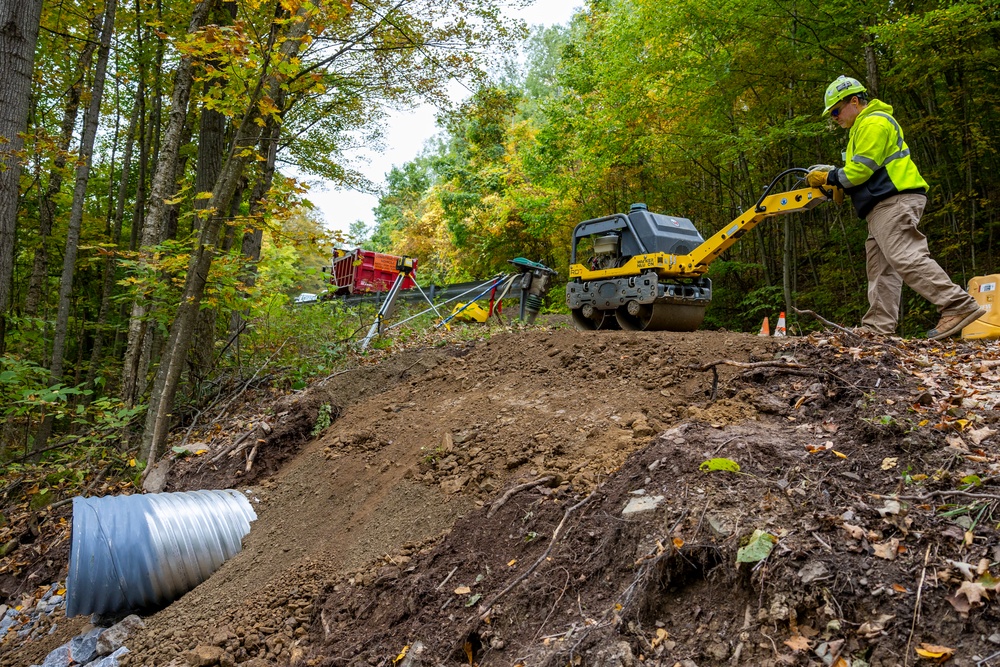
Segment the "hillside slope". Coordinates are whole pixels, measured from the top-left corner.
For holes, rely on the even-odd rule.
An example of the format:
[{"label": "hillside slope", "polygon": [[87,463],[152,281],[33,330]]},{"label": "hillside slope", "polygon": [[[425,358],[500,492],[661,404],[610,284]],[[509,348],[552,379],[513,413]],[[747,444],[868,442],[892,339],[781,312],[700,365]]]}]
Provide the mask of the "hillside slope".
[{"label": "hillside slope", "polygon": [[[205,583],[149,618],[123,665],[187,665],[198,645],[224,648],[224,664],[391,665],[788,665],[896,665],[916,662],[922,642],[953,650],[952,664],[974,664],[999,650],[991,570],[1000,559],[993,424],[996,420],[996,347],[871,341],[842,334],[783,340],[717,332],[681,334],[536,330],[499,334],[486,341],[407,353],[333,378],[270,409],[274,432],[261,447],[251,480],[235,475],[242,462],[178,467],[169,489],[240,484],[260,512],[242,552]],[[5,656],[4,664],[27,664],[46,655],[41,641]],[[324,403],[336,419],[317,439],[308,436]],[[722,359],[744,365],[717,365],[717,388],[708,364]]]}]

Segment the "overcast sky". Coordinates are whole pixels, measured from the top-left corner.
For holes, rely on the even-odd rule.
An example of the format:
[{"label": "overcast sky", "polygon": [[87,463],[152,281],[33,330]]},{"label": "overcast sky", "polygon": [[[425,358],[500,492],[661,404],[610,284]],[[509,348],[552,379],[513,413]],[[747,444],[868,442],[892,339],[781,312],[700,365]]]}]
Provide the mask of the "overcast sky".
[{"label": "overcast sky", "polygon": [[[378,152],[369,150],[358,152],[351,156],[357,158],[355,167],[380,187],[384,182],[384,175],[395,165],[401,165],[417,156],[427,140],[438,131],[435,121],[436,109],[429,105],[424,105],[411,111],[401,112],[392,111],[388,116],[384,139],[385,150]],[[377,204],[377,197],[355,191],[321,187],[315,184],[307,196],[322,215],[329,229],[345,231],[356,220],[363,220],[370,228],[374,223],[373,209]],[[543,25],[566,24],[579,4],[579,0],[536,0],[530,7],[511,11],[512,15],[522,19],[529,25]],[[464,87],[453,84],[454,95],[459,99],[469,94]]]}]

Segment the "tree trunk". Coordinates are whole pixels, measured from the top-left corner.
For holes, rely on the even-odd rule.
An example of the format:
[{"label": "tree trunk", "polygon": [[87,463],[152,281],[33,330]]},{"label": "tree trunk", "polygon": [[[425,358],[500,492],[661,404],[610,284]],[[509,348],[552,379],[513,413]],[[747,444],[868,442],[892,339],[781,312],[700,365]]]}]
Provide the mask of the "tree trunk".
[{"label": "tree trunk", "polygon": [[31,98],[30,94],[35,50],[41,15],[42,0],[0,0],[0,355],[5,351],[6,314],[11,302],[15,241],[16,219],[20,190],[21,157],[17,154],[23,149],[23,134],[26,130]]},{"label": "tree trunk", "polygon": [[[182,134],[184,129],[193,81],[193,60],[188,54],[180,59],[175,76],[168,124],[162,139],[151,189],[149,211],[144,222],[142,233],[141,247],[149,247],[161,242],[164,224],[167,214],[167,198],[171,195],[176,184],[176,170]],[[122,397],[127,406],[134,406],[138,400],[139,376],[145,374],[145,368],[139,367],[145,345],[147,304],[138,298],[133,304],[129,325],[129,332],[123,371]],[[196,32],[204,26],[215,0],[203,0],[195,7],[188,29],[188,34]]]},{"label": "tree trunk", "polygon": [[[257,213],[263,208],[265,199],[271,187],[276,166],[277,147],[280,136],[280,126],[271,118],[267,122],[259,151],[266,156],[264,165],[259,178],[254,184],[249,203],[249,217],[252,222]],[[241,277],[241,282],[248,287],[253,287],[256,281],[257,267],[262,247],[262,227],[255,226],[244,232],[241,247],[241,253],[247,265],[247,269]],[[245,314],[237,310],[233,312],[230,322],[230,336],[239,336],[243,330]]]},{"label": "tree trunk", "polygon": [[[114,276],[117,263],[113,254],[105,258],[102,285],[102,296],[87,382],[88,388],[93,389],[98,365],[103,349],[106,328],[111,306],[111,296],[114,285]],[[122,169],[119,179],[119,185],[112,220],[111,241],[117,251],[120,247],[125,203],[130,175],[131,161],[139,106],[136,102],[130,115],[122,161]]]},{"label": "tree trunk", "polygon": [[[209,204],[217,213],[212,215],[202,228],[198,243],[192,255],[187,274],[184,293],[171,327],[167,344],[157,372],[147,412],[140,453],[148,466],[152,464],[165,443],[170,425],[170,415],[179,380],[193,336],[197,314],[211,266],[224,217],[219,213],[227,210],[252,153],[251,148],[259,141],[260,133],[257,123],[259,116],[258,103],[266,93],[273,100],[281,97],[281,83],[277,75],[263,73],[248,101],[247,114],[242,119],[220,177],[213,189]],[[310,25],[306,9],[301,9],[288,27],[284,40],[279,48],[283,60],[287,62],[297,54]],[[269,37],[268,54],[277,37],[278,22],[273,22]]]},{"label": "tree trunk", "polygon": [[[52,358],[50,368],[51,381],[54,385],[63,379],[63,359],[68,327],[71,295],[86,195],[93,155],[93,150],[100,118],[100,112],[108,58],[113,34],[117,0],[108,0],[105,10],[104,20],[90,101],[85,117],[70,218],[68,227],[63,269],[59,288],[57,318],[54,332]],[[52,418],[48,417],[44,420],[36,442],[36,448],[44,448],[51,432]]]},{"label": "tree trunk", "polygon": [[32,271],[25,301],[25,313],[33,317],[37,314],[48,272],[48,252],[47,243],[55,216],[56,205],[54,200],[62,188],[64,170],[77,121],[81,93],[86,75],[91,66],[92,57],[100,37],[101,24],[96,18],[93,26],[94,38],[86,42],[80,55],[78,65],[79,77],[69,90],[62,121],[60,142],[50,174],[48,185],[42,196],[39,206],[39,241],[35,253]]}]

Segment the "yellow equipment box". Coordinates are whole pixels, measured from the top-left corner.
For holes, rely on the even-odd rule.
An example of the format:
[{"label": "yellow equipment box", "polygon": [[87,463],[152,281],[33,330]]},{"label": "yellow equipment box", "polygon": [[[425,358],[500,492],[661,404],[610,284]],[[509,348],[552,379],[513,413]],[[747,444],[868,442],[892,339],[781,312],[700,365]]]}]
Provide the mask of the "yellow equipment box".
[{"label": "yellow equipment box", "polygon": [[975,277],[970,280],[968,291],[980,305],[987,310],[986,314],[963,329],[962,337],[966,339],[987,339],[1000,338],[1000,306],[998,302],[1000,295],[1000,273],[987,276]]},{"label": "yellow equipment box", "polygon": [[457,303],[452,312],[453,317],[460,321],[484,323],[489,319],[489,312],[474,302],[467,305],[464,303]]}]

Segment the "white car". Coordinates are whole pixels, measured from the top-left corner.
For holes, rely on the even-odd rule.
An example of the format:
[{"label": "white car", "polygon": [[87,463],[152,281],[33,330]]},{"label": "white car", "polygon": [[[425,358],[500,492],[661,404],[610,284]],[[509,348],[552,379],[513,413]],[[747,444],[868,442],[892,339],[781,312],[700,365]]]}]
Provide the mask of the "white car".
[{"label": "white car", "polygon": [[311,293],[301,293],[294,299],[294,303],[301,303],[316,302],[318,299],[318,295]]}]

